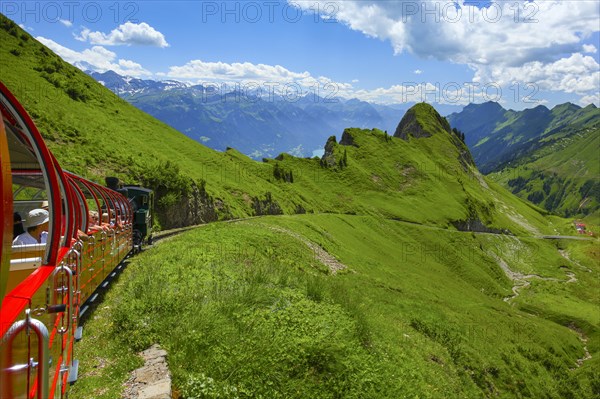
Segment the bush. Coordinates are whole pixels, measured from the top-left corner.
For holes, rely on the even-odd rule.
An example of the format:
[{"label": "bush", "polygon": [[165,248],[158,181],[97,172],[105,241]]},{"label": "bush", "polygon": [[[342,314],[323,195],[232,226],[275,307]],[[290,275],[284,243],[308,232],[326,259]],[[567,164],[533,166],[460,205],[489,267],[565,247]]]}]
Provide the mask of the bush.
[{"label": "bush", "polygon": [[72,99],[76,101],[86,102],[89,98],[86,87],[80,83],[76,82],[70,82],[65,90],[66,94]]}]

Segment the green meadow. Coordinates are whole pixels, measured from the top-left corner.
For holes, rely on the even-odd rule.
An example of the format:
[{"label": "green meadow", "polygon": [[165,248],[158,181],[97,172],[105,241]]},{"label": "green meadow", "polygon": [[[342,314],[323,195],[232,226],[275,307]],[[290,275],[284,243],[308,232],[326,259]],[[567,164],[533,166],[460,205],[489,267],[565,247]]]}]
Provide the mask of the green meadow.
[{"label": "green meadow", "polygon": [[178,398],[592,398],[600,396],[599,243],[595,237],[587,241],[542,239],[542,235],[574,235],[572,221],[555,216],[512,193],[477,171],[465,146],[429,104],[418,104],[411,111],[415,129],[430,133],[430,137],[395,138],[378,129],[348,129],[330,134],[324,158],[298,158],[287,155],[256,162],[232,148],[222,152],[212,151],[131,106],[74,67],[67,64],[5,17],[0,16],[0,78],[25,106],[63,168],[99,182],[107,175],[116,175],[127,183],[144,184],[157,191],[157,203],[163,212],[201,186],[215,206],[218,221],[161,241],[132,260],[85,323],[84,339],[75,346],[75,357],[81,360],[79,379],[69,394],[75,398],[119,398],[131,371],[143,363],[137,353],[158,342],[167,352],[175,390]]},{"label": "green meadow", "polygon": [[[569,263],[559,254],[556,243],[546,240],[447,230],[367,216],[330,214],[266,217],[231,223],[213,223],[166,240],[133,260],[85,327],[85,337],[78,348],[82,358],[81,380],[73,387],[76,398],[109,398],[118,396],[129,370],[140,363],[135,353],[157,342],[169,352],[168,360],[177,391],[184,398],[385,398],[533,397],[564,398],[594,397],[600,390],[598,374],[599,337],[598,296],[598,254],[589,254],[590,243],[563,243],[574,263]],[[494,258],[501,257],[513,271],[557,279],[533,284],[507,303],[513,286]],[[345,267],[333,274],[309,243],[315,244]],[[575,329],[585,335],[592,358],[579,367],[576,360],[585,357],[584,345]],[[569,270],[579,281],[567,284]]]}]

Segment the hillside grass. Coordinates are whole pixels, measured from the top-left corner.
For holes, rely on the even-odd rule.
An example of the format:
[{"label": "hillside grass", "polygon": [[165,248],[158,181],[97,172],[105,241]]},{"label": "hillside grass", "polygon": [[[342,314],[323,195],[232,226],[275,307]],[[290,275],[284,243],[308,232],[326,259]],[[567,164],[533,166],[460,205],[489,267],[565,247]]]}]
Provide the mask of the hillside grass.
[{"label": "hillside grass", "polygon": [[[450,231],[375,217],[331,214],[266,217],[232,223],[214,223],[158,244],[133,260],[93,318],[85,325],[85,338],[76,348],[83,361],[73,395],[79,398],[111,398],[119,395],[128,370],[137,367],[135,353],[159,342],[169,353],[168,362],[181,398],[400,398],[511,397],[590,398],[600,393],[600,380],[594,370],[600,357],[598,308],[598,252],[592,253],[590,243],[560,243],[581,266],[567,265],[579,282],[566,284],[565,261],[552,241]],[[511,294],[512,284],[490,253],[502,257],[514,271],[530,272],[557,279],[533,284],[508,304],[502,299]],[[333,275],[304,241],[313,242],[348,268]],[[585,355],[578,334],[570,328],[576,327],[586,335],[593,358],[578,369],[576,361]]]},{"label": "hillside grass", "polygon": [[[435,133],[432,137],[407,141],[391,137],[378,130],[348,129],[356,145],[335,147],[336,162],[346,153],[347,166],[322,167],[318,159],[297,158],[283,155],[276,160],[254,161],[233,149],[221,153],[207,148],[133,107],[85,74],[62,60],[7,18],[0,16],[0,77],[29,112],[63,168],[99,182],[107,175],[117,176],[127,183],[148,183],[160,194],[156,202],[166,208],[191,191],[190,181],[194,181],[213,197],[218,219],[227,219],[256,215],[256,203],[262,201],[286,214],[306,212],[373,215],[450,228],[455,221],[477,217],[490,227],[509,230],[516,234],[531,234],[531,229],[514,223],[505,213],[522,214],[537,231],[547,229],[547,221],[504,190],[492,185],[484,191],[485,181],[475,170],[465,170],[459,161],[459,150],[438,123],[432,107],[422,104],[425,115],[420,121]],[[274,175],[275,164],[294,174],[293,183],[277,179]]]},{"label": "hillside grass", "polygon": [[549,211],[568,217],[581,217],[597,214],[600,209],[600,157],[597,153],[600,143],[600,129],[588,128],[575,133],[560,133],[552,136],[552,140],[544,139],[547,143],[512,167],[508,167],[499,172],[488,175],[492,179],[497,181],[517,195],[535,203]]},{"label": "hillside grass", "polygon": [[[75,68],[67,64],[11,22],[0,15],[0,77],[31,114],[63,168],[100,182],[105,175],[117,175],[129,183],[148,181],[177,186],[196,179],[220,205],[219,218],[248,217],[266,209],[288,215],[209,225],[161,243],[133,260],[86,326],[86,337],[76,350],[82,361],[81,377],[72,394],[79,398],[118,398],[129,371],[141,364],[135,353],[158,341],[167,350],[176,388],[184,398],[214,397],[314,398],[591,397],[600,393],[600,381],[592,371],[599,359],[597,305],[598,254],[585,243],[552,243],[535,237],[568,230],[568,223],[515,196],[460,161],[460,150],[430,114],[423,125],[434,133],[431,137],[403,141],[378,130],[346,129],[351,145],[331,144],[333,164],[286,155],[256,163],[233,148],[222,153],[208,149],[134,108]],[[509,304],[503,300],[512,294],[513,284],[498,265],[496,258],[503,259],[514,272],[538,274],[556,281],[536,280]],[[348,268],[334,276],[297,235],[330,253]],[[476,220],[505,234],[483,234],[456,231],[455,222]],[[578,369],[575,362],[584,356],[583,345],[573,327],[585,334],[593,358]],[[577,283],[565,283],[567,269],[578,277]],[[566,251],[582,268],[560,256],[558,249]],[[173,199],[167,195],[157,200],[166,207]],[[278,174],[275,165],[294,181]]]}]

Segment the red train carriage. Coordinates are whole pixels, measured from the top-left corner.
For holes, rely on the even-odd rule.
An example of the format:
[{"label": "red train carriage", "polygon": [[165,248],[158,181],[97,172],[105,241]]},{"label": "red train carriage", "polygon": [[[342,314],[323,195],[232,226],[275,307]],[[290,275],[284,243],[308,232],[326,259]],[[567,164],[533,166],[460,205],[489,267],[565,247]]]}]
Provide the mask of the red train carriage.
[{"label": "red train carriage", "polygon": [[[8,89],[0,82],[0,215],[1,244],[0,249],[0,398],[37,398],[42,399],[66,397],[67,385],[77,378],[77,362],[74,358],[74,341],[79,332],[78,321],[85,308],[80,308],[96,289],[132,249],[132,210],[128,199],[118,193],[63,170],[48,149],[32,120]],[[26,225],[29,213],[33,210],[47,206],[49,222],[45,243],[21,245],[13,245],[15,220],[14,213],[18,212]],[[97,213],[109,219],[103,224],[91,219],[88,215]]]}]

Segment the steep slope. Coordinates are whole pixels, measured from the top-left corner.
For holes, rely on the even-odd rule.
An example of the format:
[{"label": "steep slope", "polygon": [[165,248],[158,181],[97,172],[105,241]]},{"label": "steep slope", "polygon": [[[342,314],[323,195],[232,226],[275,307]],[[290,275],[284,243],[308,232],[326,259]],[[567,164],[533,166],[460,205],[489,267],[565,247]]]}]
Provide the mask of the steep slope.
[{"label": "steep slope", "polygon": [[505,110],[496,103],[487,103],[481,104],[470,104],[462,112],[451,114],[448,118],[451,126],[463,131],[466,137],[466,142],[470,147],[477,165],[483,173],[488,173],[502,169],[504,165],[513,162],[534,148],[540,139],[556,133],[561,130],[577,131],[596,126],[600,117],[600,111],[593,105],[583,108],[569,103],[558,105],[551,110],[541,105],[534,108],[521,111]]},{"label": "steep slope", "polygon": [[349,126],[371,128],[391,129],[402,116],[403,111],[380,105],[376,106],[356,99],[347,100],[329,95],[325,97],[312,93],[305,94],[299,87],[290,87],[285,95],[275,92],[275,88],[259,87],[255,85],[232,87],[221,85],[194,86],[172,81],[155,81],[123,77],[111,71],[100,73],[88,71],[88,74],[125,100],[197,141],[217,150],[233,147],[254,158],[273,157],[284,151],[299,156],[307,156],[320,146],[328,136]]},{"label": "steep slope", "polygon": [[[23,104],[35,121],[51,149],[66,169],[97,181],[103,181],[105,175],[114,175],[123,179],[128,183],[138,183],[150,186],[158,191],[160,220],[164,228],[225,218],[246,216],[253,213],[251,204],[245,199],[263,194],[267,191],[276,191],[265,178],[272,174],[270,167],[254,162],[238,153],[220,153],[203,146],[129,104],[76,68],[65,62],[4,16],[0,15],[0,78]],[[258,185],[246,176],[251,176],[264,183]]]},{"label": "steep slope", "polygon": [[486,136],[493,132],[497,125],[506,120],[505,114],[506,110],[497,103],[492,101],[481,104],[468,104],[461,112],[453,113],[448,116],[448,120],[452,126],[464,132],[466,137],[465,141],[469,148],[473,148],[476,144]]},{"label": "steep slope", "polygon": [[568,103],[558,105],[551,110],[541,106],[519,112],[503,110],[497,103],[488,103],[479,105],[469,105],[460,113],[453,114],[448,118],[455,126],[464,131],[478,166],[492,177],[514,193],[550,211],[566,216],[582,216],[597,213],[599,208],[600,158],[597,153],[600,130],[600,111],[592,104],[584,108]]},{"label": "steep slope", "polygon": [[577,215],[582,216],[596,214],[596,221],[600,207],[600,157],[597,152],[600,147],[600,127],[583,129],[570,134],[561,131],[545,138],[531,150],[499,172],[491,174],[490,177],[507,187],[514,193],[548,210],[569,217]]},{"label": "steep slope", "polygon": [[[494,229],[529,234],[530,228],[514,224],[501,207],[511,208],[510,214],[523,214],[536,231],[546,229],[546,223],[539,213],[497,187],[487,184],[474,168],[461,161],[464,151],[440,124],[443,119],[429,106],[417,105],[427,111],[422,123],[433,132],[445,131],[427,138],[407,141],[391,137],[378,130],[348,129],[344,134],[353,140],[353,145],[332,144],[330,158],[336,159],[332,166],[325,167],[320,160],[297,158],[286,155],[259,163],[231,149],[221,153],[206,148],[133,107],[77,69],[65,63],[4,17],[0,34],[3,45],[0,51],[0,77],[14,92],[31,114],[61,163],[67,169],[100,181],[108,174],[115,174],[130,183],[146,184],[157,190],[161,225],[168,227],[213,220],[267,213],[321,212],[371,214],[452,228],[458,223],[472,220]],[[276,173],[276,166],[293,176],[293,184]],[[342,158],[347,159],[343,168],[338,164]]]}]

